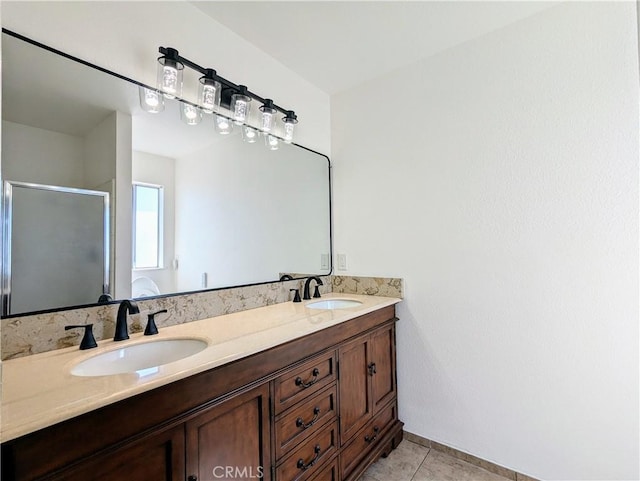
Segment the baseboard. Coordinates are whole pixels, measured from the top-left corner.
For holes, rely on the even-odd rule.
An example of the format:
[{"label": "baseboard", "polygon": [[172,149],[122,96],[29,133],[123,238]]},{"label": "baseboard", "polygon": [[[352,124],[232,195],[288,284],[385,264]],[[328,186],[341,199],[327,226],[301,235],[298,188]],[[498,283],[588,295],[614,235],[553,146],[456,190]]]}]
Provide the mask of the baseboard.
[{"label": "baseboard", "polygon": [[541,481],[531,477],[475,456],[426,438],[404,431],[404,439],[428,448],[439,451],[479,467],[493,473],[504,477],[513,481]]}]

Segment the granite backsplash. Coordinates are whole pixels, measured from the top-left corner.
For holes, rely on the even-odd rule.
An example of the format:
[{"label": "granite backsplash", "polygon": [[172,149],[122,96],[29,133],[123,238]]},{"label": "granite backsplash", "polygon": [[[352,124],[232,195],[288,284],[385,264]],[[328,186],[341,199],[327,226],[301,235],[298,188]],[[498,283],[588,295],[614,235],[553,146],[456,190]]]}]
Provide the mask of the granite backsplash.
[{"label": "granite backsplash", "polygon": [[[147,313],[167,308],[168,314],[157,315],[156,322],[159,328],[284,302],[293,299],[289,289],[300,288],[302,293],[304,279],[217,290],[137,301],[141,313],[130,317],[130,333],[143,331]],[[94,323],[94,334],[97,340],[105,339],[114,336],[116,316],[119,303],[1,319],[2,360],[5,360],[78,345],[81,339],[81,332],[64,330],[65,325]],[[325,284],[319,289],[321,293],[338,292],[403,298],[402,278],[390,278],[341,276],[320,276]]]}]

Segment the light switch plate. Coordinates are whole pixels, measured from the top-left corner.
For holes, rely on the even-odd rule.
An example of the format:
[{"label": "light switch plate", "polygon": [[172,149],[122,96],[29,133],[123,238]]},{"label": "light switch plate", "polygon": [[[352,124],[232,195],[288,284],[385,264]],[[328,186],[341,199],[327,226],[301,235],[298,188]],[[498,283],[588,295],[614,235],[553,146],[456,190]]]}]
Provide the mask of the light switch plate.
[{"label": "light switch plate", "polygon": [[321,269],[326,270],[330,269],[329,268],[329,254],[321,254]]},{"label": "light switch plate", "polygon": [[338,270],[343,270],[341,271],[347,270],[347,265],[346,254],[338,254],[337,257]]}]

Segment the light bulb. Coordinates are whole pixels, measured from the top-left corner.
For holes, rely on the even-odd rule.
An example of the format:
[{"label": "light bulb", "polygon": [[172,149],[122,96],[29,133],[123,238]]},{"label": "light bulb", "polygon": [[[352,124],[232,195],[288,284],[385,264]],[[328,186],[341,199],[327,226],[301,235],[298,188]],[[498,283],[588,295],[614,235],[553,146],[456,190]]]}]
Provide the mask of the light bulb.
[{"label": "light bulb", "polygon": [[279,148],[279,139],[276,137],[272,135],[269,134],[265,136],[265,143],[269,150],[278,150]]},{"label": "light bulb", "polygon": [[295,124],[289,123],[284,123],[284,133],[283,137],[284,141],[288,143],[292,142],[293,138]]},{"label": "light bulb", "polygon": [[209,85],[205,85],[202,90],[203,92],[201,98],[201,104],[205,110],[210,113],[214,111],[215,105],[216,107],[215,101],[217,89],[213,86]]},{"label": "light bulb", "polygon": [[265,132],[269,132],[272,130],[274,122],[274,118],[275,118],[274,114],[269,112],[264,112],[262,113],[261,124],[261,130]]},{"label": "light bulb", "polygon": [[234,123],[239,125],[245,123],[249,117],[251,98],[246,94],[247,90],[246,86],[239,85],[239,91],[231,96],[230,110],[231,110]]},{"label": "light bulb", "polygon": [[206,74],[199,79],[199,93],[198,95],[199,103],[205,113],[213,113],[220,104],[221,83],[214,79],[216,74],[215,70],[207,69]]},{"label": "light bulb", "polygon": [[273,129],[275,122],[275,116],[276,110],[271,99],[266,99],[264,103],[260,108],[261,112],[262,112],[260,126],[260,130],[264,132],[269,132]]},{"label": "light bulb", "polygon": [[181,117],[184,123],[188,125],[196,125],[200,123],[201,119],[201,114],[200,109],[191,104],[186,103],[182,103],[181,113]]},{"label": "light bulb", "polygon": [[162,88],[165,93],[169,97],[171,93],[174,98],[177,91],[178,85],[178,73],[176,68],[169,66],[164,65],[163,70],[163,75]]},{"label": "light bulb", "polygon": [[236,124],[241,124],[247,120],[249,107],[249,102],[242,98],[236,98],[234,102],[233,109],[233,119]]},{"label": "light bulb", "polygon": [[145,111],[151,113],[156,113],[160,112],[164,110],[164,99],[162,94],[154,89],[150,89],[139,85],[139,95],[141,108]]},{"label": "light bulb", "polygon": [[158,97],[159,97],[157,93],[149,90],[148,89],[146,93],[145,91],[145,101],[148,106],[152,108],[153,108],[157,107],[160,102]]},{"label": "light bulb", "polygon": [[249,143],[253,143],[257,142],[258,138],[258,133],[254,128],[244,125],[242,131],[242,137],[245,142]]},{"label": "light bulb", "polygon": [[220,115],[216,115],[215,122],[215,127],[217,132],[222,135],[226,135],[232,132],[233,128],[233,124],[229,119],[225,117]]},{"label": "light bulb", "polygon": [[288,111],[286,115],[283,119],[283,128],[284,126],[283,140],[287,143],[291,143],[293,140],[295,125],[298,121],[296,116],[293,111]]},{"label": "light bulb", "polygon": [[157,84],[158,90],[161,90],[166,98],[174,98],[182,94],[182,86],[184,65],[180,62],[177,50],[170,48],[166,48],[166,54],[158,59],[158,65]]}]

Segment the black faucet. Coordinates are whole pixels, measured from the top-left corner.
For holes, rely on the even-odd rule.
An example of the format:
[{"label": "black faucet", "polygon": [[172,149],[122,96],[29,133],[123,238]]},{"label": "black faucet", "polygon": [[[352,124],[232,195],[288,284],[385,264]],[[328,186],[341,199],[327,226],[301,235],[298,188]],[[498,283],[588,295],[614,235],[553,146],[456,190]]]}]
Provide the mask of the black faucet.
[{"label": "black faucet", "polygon": [[117,313],[116,327],[115,330],[114,341],[120,341],[124,340],[129,339],[127,324],[127,314],[139,314],[139,309],[137,305],[134,301],[127,300],[123,300],[121,303]]},{"label": "black faucet", "polygon": [[315,280],[317,285],[315,287],[314,297],[317,298],[321,297],[319,291],[318,286],[324,285],[322,281],[318,276],[312,276],[307,279],[304,285],[303,298],[305,300],[311,300],[310,291],[310,281]]}]

